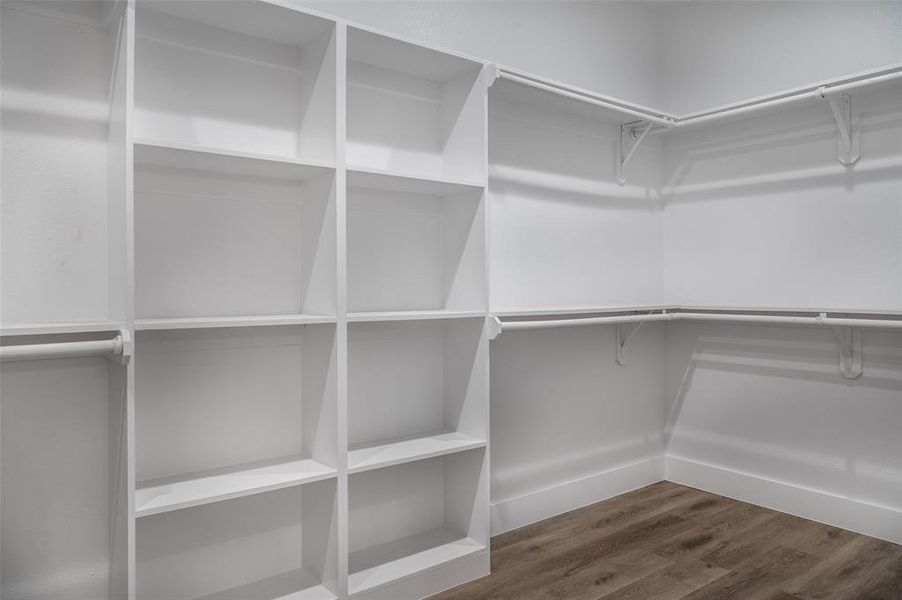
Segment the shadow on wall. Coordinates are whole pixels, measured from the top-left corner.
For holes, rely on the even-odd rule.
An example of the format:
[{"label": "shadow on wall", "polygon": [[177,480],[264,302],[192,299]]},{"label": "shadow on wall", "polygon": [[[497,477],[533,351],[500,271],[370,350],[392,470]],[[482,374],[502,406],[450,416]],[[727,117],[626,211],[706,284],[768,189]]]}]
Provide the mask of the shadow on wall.
[{"label": "shadow on wall", "polygon": [[838,370],[839,352],[831,332],[818,330],[677,325],[671,329],[668,396],[672,400],[664,438],[668,455],[882,505],[902,507],[902,446],[898,425],[902,420],[902,335],[871,331],[863,332],[864,375],[858,380],[843,379]]},{"label": "shadow on wall", "polygon": [[854,124],[862,139],[862,158],[855,165],[843,166],[837,160],[837,131],[827,108],[818,110],[809,106],[768,116],[745,119],[716,128],[691,129],[666,138],[665,145],[666,158],[661,196],[664,202],[688,202],[721,199],[725,197],[777,194],[783,192],[809,191],[815,188],[843,188],[848,191],[864,184],[898,180],[902,170],[902,109],[897,98],[887,91],[856,97]]}]

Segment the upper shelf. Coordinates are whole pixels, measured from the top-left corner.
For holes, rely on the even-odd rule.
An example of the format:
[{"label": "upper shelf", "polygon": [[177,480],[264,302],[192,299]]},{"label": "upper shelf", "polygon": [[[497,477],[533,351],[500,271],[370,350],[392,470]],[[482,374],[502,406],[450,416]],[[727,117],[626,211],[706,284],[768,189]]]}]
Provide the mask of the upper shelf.
[{"label": "upper shelf", "polygon": [[873,91],[902,85],[902,63],[887,66],[801,86],[692,113],[681,115],[672,114],[548,79],[504,67],[498,70],[498,77],[492,87],[492,95],[525,104],[561,111],[611,123],[626,123],[640,121],[657,126],[655,132],[672,131],[707,124],[728,122],[754,115],[759,115],[781,110],[806,102],[814,102],[842,92],[849,92],[863,88]]}]

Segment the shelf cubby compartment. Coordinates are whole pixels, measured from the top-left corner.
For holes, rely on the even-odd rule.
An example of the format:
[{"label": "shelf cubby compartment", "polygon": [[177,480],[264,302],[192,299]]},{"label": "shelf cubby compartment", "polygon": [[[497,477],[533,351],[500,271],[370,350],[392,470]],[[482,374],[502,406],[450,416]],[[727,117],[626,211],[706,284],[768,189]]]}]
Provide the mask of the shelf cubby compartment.
[{"label": "shelf cubby compartment", "polygon": [[335,23],[273,3],[241,0],[219,3],[199,1],[141,0],[136,14],[135,133],[138,137],[266,154],[334,161],[336,144],[336,68]]},{"label": "shelf cubby compartment", "polygon": [[395,171],[414,175],[437,176],[479,181],[485,179],[485,92],[481,74],[482,65],[478,62],[351,27],[348,31],[347,142],[347,160],[349,165]]},{"label": "shelf cubby compartment", "polygon": [[336,230],[334,169],[320,165],[201,150],[192,147],[139,143],[135,147],[135,240],[137,329],[259,325],[317,322],[317,317],[335,316],[335,290]]},{"label": "shelf cubby compartment", "polygon": [[468,316],[485,310],[485,220],[483,206],[484,188],[477,185],[406,177],[371,171],[349,171],[348,176],[348,296],[349,320],[376,320],[381,312],[393,319],[403,319],[405,312],[427,312],[422,317],[439,316],[444,312]]},{"label": "shelf cubby compartment", "polygon": [[2,1],[0,87],[2,91],[2,171],[0,175],[0,320],[5,328],[43,329],[52,332],[72,330],[88,323],[123,322],[126,317],[125,221],[126,215],[124,110],[126,101],[125,60],[116,60],[124,37],[124,3],[111,1],[55,2]]},{"label": "shelf cubby compartment", "polygon": [[[488,573],[488,503],[483,496],[487,493],[484,448],[391,467],[384,470],[353,474],[349,480],[349,528],[350,533],[349,592],[353,597],[424,597],[441,590],[429,586],[447,585],[447,578],[439,576],[414,582],[417,575],[443,568],[453,569],[451,586]],[[403,586],[411,586],[417,591],[412,594]]]},{"label": "shelf cubby compartment", "polygon": [[487,339],[484,332],[485,318],[375,323],[354,323],[349,326],[349,440],[348,469],[353,473],[421,460],[484,446],[487,438],[488,404]]},{"label": "shelf cubby compartment", "polygon": [[331,600],[337,597],[337,520],[336,483],[334,479],[162,514],[158,514],[139,519],[136,526],[136,594],[138,599],[207,600]]},{"label": "shelf cubby compartment", "polygon": [[335,477],[336,457],[336,373],[335,324],[159,331],[139,331],[136,341],[136,459],[137,485],[134,512],[141,517],[268,492]]}]

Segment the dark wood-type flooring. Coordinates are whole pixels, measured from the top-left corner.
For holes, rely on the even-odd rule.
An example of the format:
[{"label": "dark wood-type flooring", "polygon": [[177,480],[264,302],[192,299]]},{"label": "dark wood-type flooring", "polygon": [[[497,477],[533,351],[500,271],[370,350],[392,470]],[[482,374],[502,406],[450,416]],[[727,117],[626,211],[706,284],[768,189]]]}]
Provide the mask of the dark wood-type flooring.
[{"label": "dark wood-type flooring", "polygon": [[431,600],[738,600],[902,600],[902,546],[672,483],[662,482],[495,537],[492,542],[492,575],[434,596]]}]

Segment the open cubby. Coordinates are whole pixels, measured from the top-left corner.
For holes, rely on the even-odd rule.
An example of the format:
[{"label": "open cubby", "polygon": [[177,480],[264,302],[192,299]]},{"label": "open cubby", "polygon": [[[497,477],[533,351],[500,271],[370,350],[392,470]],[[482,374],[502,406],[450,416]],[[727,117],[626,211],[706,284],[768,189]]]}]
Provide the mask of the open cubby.
[{"label": "open cubby", "polygon": [[413,175],[434,176],[476,181],[485,180],[485,100],[480,63],[351,27],[348,31],[347,139],[347,162],[353,166],[381,169]]},{"label": "open cubby", "polygon": [[[69,600],[73,598],[112,599],[127,597],[127,565],[126,561],[128,504],[125,470],[125,368],[99,356],[3,363],[0,375],[2,382],[0,449],[0,526],[3,538],[0,548],[0,596],[6,600]],[[15,338],[14,343],[56,343],[107,338],[105,334],[79,334]]]},{"label": "open cubby", "polygon": [[125,321],[125,188],[119,165],[124,161],[125,151],[123,119],[125,62],[115,62],[124,11],[117,2],[58,2],[33,0],[2,2],[0,65],[2,96],[2,171],[0,175],[0,213],[2,316],[4,329],[29,324],[109,323]]},{"label": "open cubby", "polygon": [[333,22],[271,3],[255,1],[208,2],[199,0],[143,0],[139,2],[136,20],[135,131],[136,137],[266,154],[331,161],[335,160],[336,52]]},{"label": "open cubby", "polygon": [[310,484],[139,519],[136,530],[137,571],[136,576],[137,599],[191,600],[233,600],[289,598],[293,600],[324,600],[336,598],[337,588],[337,516],[336,483],[330,480]]},{"label": "open cubby", "polygon": [[401,177],[363,171],[348,174],[348,310],[354,312],[374,312],[432,310],[485,310],[485,232],[483,204],[484,189],[480,187]]},{"label": "open cubby", "polygon": [[372,590],[486,549],[488,542],[488,507],[483,496],[486,492],[485,449],[475,449],[466,452],[391,467],[383,470],[354,474],[349,478],[349,533],[350,537],[349,580],[349,594],[357,594]]},{"label": "open cubby", "polygon": [[351,472],[368,470],[486,445],[488,398],[487,340],[483,334],[484,319],[458,319],[380,323],[354,323],[349,326],[348,356],[349,387],[349,444],[348,467]]},{"label": "open cubby", "polygon": [[136,464],[137,486],[135,510],[140,517],[332,477],[336,463],[336,374],[335,325],[324,324],[304,326],[237,328],[139,332],[136,342]]},{"label": "open cubby", "polygon": [[160,319],[171,321],[170,326],[177,327],[182,318],[275,315],[335,315],[336,237],[334,171],[328,168],[165,146],[138,144],[135,149],[135,225],[136,311],[140,329],[145,319],[157,324]]}]

